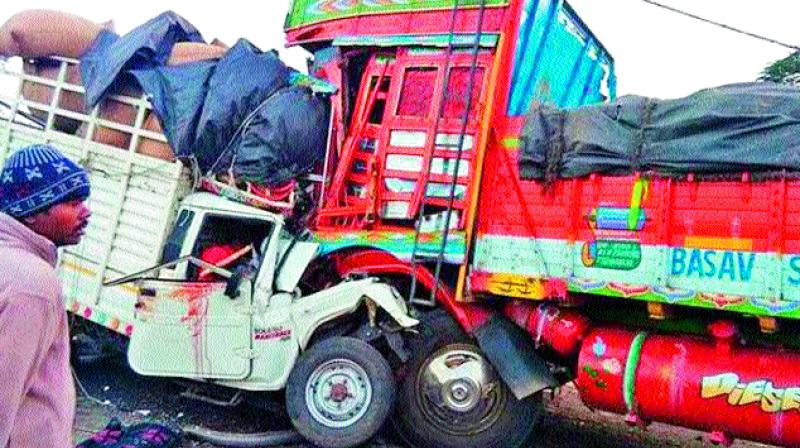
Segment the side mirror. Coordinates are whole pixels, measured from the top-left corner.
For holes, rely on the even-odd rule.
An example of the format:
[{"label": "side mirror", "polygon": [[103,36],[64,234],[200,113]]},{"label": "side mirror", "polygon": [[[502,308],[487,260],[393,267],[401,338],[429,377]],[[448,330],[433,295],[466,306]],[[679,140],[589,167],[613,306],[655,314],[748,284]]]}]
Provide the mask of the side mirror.
[{"label": "side mirror", "polygon": [[224,294],[226,296],[233,300],[240,296],[239,290],[242,280],[242,275],[238,273],[233,273],[231,277],[227,279]]}]

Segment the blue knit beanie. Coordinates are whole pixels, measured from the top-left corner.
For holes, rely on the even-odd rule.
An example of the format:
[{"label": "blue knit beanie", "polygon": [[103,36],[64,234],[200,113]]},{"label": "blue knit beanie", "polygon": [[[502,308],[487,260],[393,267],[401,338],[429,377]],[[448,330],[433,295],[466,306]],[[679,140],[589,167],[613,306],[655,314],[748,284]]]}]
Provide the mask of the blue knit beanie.
[{"label": "blue knit beanie", "polygon": [[51,145],[31,145],[16,152],[7,159],[0,175],[0,211],[17,218],[23,218],[37,213],[57,204],[78,199],[84,200],[89,197],[90,191],[88,176],[85,170],[67,158]]}]

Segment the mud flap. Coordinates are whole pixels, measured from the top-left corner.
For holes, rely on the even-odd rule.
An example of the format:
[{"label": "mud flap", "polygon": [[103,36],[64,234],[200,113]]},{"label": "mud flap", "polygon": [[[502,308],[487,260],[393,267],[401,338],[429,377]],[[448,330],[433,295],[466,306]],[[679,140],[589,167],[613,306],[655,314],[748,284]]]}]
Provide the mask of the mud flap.
[{"label": "mud flap", "polygon": [[473,333],[481,349],[517,399],[524,399],[544,389],[558,386],[558,383],[543,360],[536,353],[530,336],[517,326],[507,319],[499,315],[494,315],[484,324],[477,329]]}]

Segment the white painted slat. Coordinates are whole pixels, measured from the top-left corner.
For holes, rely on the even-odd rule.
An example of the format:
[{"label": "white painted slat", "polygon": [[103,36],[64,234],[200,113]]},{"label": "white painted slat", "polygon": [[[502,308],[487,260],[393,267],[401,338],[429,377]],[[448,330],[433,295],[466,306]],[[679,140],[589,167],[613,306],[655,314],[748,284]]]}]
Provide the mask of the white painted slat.
[{"label": "white painted slat", "polygon": [[[135,296],[130,287],[102,288],[101,281],[120,277],[156,264],[180,199],[190,190],[190,182],[181,164],[162,160],[91,141],[89,137],[65,134],[51,129],[54,114],[75,119],[86,124],[88,136],[100,125],[131,131],[134,142],[140,135],[165,142],[164,136],[142,129],[143,111],[152,108],[143,98],[115,97],[113,99],[139,108],[135,126],[119,125],[98,119],[97,109],[88,114],[66,111],[55,107],[57,100],[39,107],[50,115],[45,129],[32,128],[12,121],[10,117],[0,117],[0,162],[12,152],[22,147],[39,143],[50,143],[56,146],[69,158],[85,167],[89,171],[92,190],[89,205],[93,215],[81,244],[62,251],[59,271],[69,300],[75,299],[99,312],[125,319],[132,319]],[[0,74],[53,87],[56,91],[81,91],[81,87],[67,84],[62,79],[50,80],[10,72],[0,66]],[[9,101],[15,112],[25,102],[19,90]],[[63,63],[76,64],[76,60]]]},{"label": "white painted slat", "polygon": [[108,268],[118,271],[128,271],[128,274],[144,270],[153,266],[156,264],[157,260],[153,260],[153,257],[145,257],[122,250],[118,249],[113,249],[109,257],[108,264]]},{"label": "white painted slat", "polygon": [[145,239],[148,241],[153,241],[162,230],[161,225],[157,220],[159,218],[158,214],[150,212],[153,216],[144,216],[140,214],[124,213],[120,216],[119,227],[118,232],[121,232],[122,228],[125,227],[132,229],[139,238],[137,239]]},{"label": "white painted slat", "polygon": [[113,248],[119,248],[132,253],[140,255],[149,259],[151,257],[154,250],[160,248],[155,245],[160,242],[153,237],[148,235],[139,228],[123,224],[118,227],[114,242]]}]

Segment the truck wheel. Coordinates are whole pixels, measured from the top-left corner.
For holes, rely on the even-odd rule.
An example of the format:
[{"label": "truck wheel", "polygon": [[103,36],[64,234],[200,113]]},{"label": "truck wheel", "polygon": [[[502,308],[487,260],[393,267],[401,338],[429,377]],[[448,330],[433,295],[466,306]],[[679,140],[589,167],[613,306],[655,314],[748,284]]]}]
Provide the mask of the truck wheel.
[{"label": "truck wheel", "polygon": [[460,448],[466,447],[489,448],[506,448],[522,446],[530,437],[544,413],[540,394],[518,401],[500,378],[481,351],[445,312],[438,310],[423,317],[419,336],[408,341],[412,356],[405,369],[406,374],[399,384],[397,410],[393,420],[396,431],[410,445],[415,447]]},{"label": "truck wheel", "polygon": [[325,448],[340,448],[356,446],[369,440],[379,431],[391,411],[395,395],[395,384],[390,367],[380,352],[365,342],[351,337],[330,337],[314,345],[302,354],[289,377],[286,389],[287,412],[294,426],[301,435],[316,445]]}]

